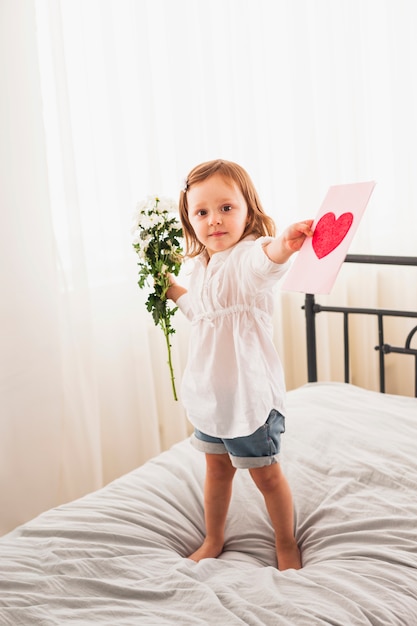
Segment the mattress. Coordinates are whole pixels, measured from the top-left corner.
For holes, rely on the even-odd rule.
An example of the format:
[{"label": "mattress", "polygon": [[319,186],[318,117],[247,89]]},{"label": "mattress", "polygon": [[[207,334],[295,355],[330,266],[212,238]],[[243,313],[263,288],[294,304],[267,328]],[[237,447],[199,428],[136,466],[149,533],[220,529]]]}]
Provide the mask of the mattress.
[{"label": "mattress", "polygon": [[296,535],[302,552],[303,569],[281,571],[277,570],[273,531],[260,493],[245,470],[237,471],[227,523],[225,549],[220,557],[195,563],[186,557],[201,544],[204,534],[203,490],[205,467],[204,455],[194,449],[188,438],[133,471],[92,494],[46,512],[0,539],[0,622],[1,626],[70,624],[147,625],[181,624],[252,625],[410,625],[417,624],[417,399],[371,392],[346,383],[312,383],[287,393],[286,432],[282,439],[281,463],[294,495]]}]

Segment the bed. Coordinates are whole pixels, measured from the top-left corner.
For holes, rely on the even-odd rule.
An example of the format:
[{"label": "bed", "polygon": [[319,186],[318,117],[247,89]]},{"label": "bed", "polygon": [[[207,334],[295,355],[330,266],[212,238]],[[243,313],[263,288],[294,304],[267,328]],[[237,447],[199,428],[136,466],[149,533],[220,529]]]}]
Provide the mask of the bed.
[{"label": "bed", "polygon": [[[246,471],[237,472],[228,520],[225,552],[217,559],[206,559],[197,564],[185,557],[200,545],[203,537],[203,504],[204,458],[187,439],[96,492],[44,513],[0,539],[0,625],[32,625],[90,624],[162,626],[166,624],[195,625],[328,625],[349,626],[370,624],[376,626],[417,624],[417,399],[360,388],[346,380],[342,382],[318,381],[315,348],[315,316],[325,312],[310,293],[305,302],[307,336],[309,340],[309,382],[287,394],[287,429],[280,460],[293,492],[297,538],[302,551],[304,569],[278,571],[272,529],[259,492]],[[379,332],[378,352],[384,356],[393,349]],[[406,338],[405,354],[417,357],[413,346],[414,331]],[[344,318],[352,312],[337,309]],[[408,264],[417,266],[417,259],[408,259]]]}]

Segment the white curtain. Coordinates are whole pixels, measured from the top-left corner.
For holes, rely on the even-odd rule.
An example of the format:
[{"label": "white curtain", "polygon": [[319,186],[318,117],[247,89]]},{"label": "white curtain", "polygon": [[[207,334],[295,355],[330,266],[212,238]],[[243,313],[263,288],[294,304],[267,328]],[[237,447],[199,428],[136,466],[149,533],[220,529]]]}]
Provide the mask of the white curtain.
[{"label": "white curtain", "polygon": [[[376,179],[377,187],[349,252],[416,255],[417,77],[414,66],[417,50],[414,0],[0,0],[0,83],[1,243],[0,502],[0,534],[46,509],[95,489],[153,456],[191,432],[180,403],[172,400],[163,339],[144,308],[145,294],[137,287],[136,261],[130,242],[131,215],[136,202],[152,192],[177,198],[182,180],[197,162],[219,157],[238,161],[250,172],[267,210],[281,228],[298,218],[314,217],[330,184]],[[321,301],[384,306],[417,309],[416,270],[378,270],[352,266],[343,268],[333,292]],[[282,293],[277,297],[276,342],[283,358],[289,389],[307,381],[301,294]],[[376,337],[375,322],[366,319],[364,331],[352,323],[355,345],[352,355],[353,382],[376,388],[376,357],[369,348],[369,336]],[[339,341],[340,320],[319,320],[320,378],[341,379],[341,362],[333,348]],[[178,313],[172,343],[178,387],[187,352],[188,326]],[[393,379],[388,391],[412,394],[412,372],[408,362]],[[393,341],[401,342],[412,323],[392,324]],[[363,378],[356,373],[366,365]]]}]

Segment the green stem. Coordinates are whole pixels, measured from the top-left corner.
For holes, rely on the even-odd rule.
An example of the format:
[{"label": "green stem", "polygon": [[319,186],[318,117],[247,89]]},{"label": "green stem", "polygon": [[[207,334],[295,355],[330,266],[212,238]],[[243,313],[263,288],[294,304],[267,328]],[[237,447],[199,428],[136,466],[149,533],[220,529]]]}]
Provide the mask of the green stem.
[{"label": "green stem", "polygon": [[172,362],[171,351],[171,345],[169,339],[169,333],[168,322],[166,317],[161,319],[161,326],[164,333],[167,348],[168,358],[168,363],[170,371],[171,384],[174,398],[175,402],[178,400],[176,391],[174,374]]}]

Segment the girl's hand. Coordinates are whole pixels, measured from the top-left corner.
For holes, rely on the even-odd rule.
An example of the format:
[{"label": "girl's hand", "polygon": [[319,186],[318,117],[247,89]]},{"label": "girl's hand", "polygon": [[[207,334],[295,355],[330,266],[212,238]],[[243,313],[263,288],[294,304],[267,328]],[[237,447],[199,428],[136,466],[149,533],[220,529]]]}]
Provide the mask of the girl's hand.
[{"label": "girl's hand", "polygon": [[175,302],[179,297],[187,292],[185,288],[177,283],[175,275],[170,273],[168,275],[169,283],[169,287],[166,293],[167,298],[172,300]]},{"label": "girl's hand", "polygon": [[299,222],[292,225],[287,228],[282,235],[282,240],[283,246],[288,248],[288,251],[291,253],[299,251],[304,242],[305,238],[313,236],[313,232],[311,228],[313,220],[304,220],[306,221]]},{"label": "girl's hand", "polygon": [[279,236],[266,245],[264,249],[268,257],[274,262],[278,264],[285,264],[293,253],[299,251],[306,237],[310,237],[314,234],[311,228],[313,220],[306,220],[294,224],[290,226]]}]

